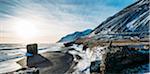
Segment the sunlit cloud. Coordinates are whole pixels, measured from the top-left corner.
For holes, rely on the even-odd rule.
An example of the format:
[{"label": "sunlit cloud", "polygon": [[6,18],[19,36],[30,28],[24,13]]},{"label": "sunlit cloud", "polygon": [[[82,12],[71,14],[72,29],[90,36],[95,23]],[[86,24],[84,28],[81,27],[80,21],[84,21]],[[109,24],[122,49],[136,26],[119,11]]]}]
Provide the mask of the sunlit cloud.
[{"label": "sunlit cloud", "polygon": [[[1,37],[0,43],[3,42],[51,42],[55,42],[59,40],[62,37],[66,35],[75,31],[80,31],[91,28],[92,29],[96,27],[97,26],[108,17],[111,16],[126,6],[130,5],[132,3],[136,1],[134,0],[104,0],[56,0],[0,0],[0,39]],[[23,40],[23,37],[25,37],[25,35],[30,35],[30,34],[34,35],[32,37],[28,36],[26,36],[31,38],[29,39]],[[21,27],[25,27],[23,28],[21,30]]]}]

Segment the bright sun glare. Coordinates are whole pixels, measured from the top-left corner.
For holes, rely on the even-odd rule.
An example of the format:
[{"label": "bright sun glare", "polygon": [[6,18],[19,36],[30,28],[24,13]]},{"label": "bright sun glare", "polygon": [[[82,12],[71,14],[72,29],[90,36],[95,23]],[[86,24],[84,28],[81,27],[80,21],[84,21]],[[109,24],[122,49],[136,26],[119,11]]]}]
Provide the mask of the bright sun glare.
[{"label": "bright sun glare", "polygon": [[31,39],[36,37],[38,33],[37,34],[38,30],[34,22],[33,21],[25,20],[19,20],[15,22],[15,31],[18,36],[24,39]]}]

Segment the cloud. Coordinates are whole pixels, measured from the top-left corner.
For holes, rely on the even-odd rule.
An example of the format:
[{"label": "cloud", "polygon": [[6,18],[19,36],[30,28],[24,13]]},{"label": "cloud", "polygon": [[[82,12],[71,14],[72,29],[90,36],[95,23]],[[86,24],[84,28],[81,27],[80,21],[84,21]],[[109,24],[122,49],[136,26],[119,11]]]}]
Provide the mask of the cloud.
[{"label": "cloud", "polygon": [[20,19],[33,21],[39,29],[41,33],[39,35],[40,39],[44,38],[44,41],[50,42],[50,41],[54,42],[61,38],[61,37],[66,35],[75,31],[80,31],[89,28],[94,28],[97,26],[108,17],[111,16],[126,6],[134,2],[135,0],[111,0],[67,0],[0,0],[0,8],[1,6],[0,13],[0,27],[1,25],[3,29],[1,29],[0,33],[2,33],[7,30],[7,34],[3,34],[3,36],[10,38],[8,34],[15,34],[13,27],[14,26],[15,26],[14,20],[16,22]]}]

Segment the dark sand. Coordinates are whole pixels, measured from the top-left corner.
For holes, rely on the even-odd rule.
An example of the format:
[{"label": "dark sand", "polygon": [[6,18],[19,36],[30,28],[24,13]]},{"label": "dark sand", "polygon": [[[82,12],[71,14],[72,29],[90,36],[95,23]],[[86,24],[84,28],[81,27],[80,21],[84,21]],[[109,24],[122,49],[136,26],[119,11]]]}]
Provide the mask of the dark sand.
[{"label": "dark sand", "polygon": [[33,68],[34,67],[38,69],[40,74],[63,74],[68,71],[71,66],[73,62],[73,56],[70,54],[59,52],[46,52],[46,53],[35,55],[31,57],[26,57],[26,58],[19,61],[18,62],[21,66],[29,68]]}]

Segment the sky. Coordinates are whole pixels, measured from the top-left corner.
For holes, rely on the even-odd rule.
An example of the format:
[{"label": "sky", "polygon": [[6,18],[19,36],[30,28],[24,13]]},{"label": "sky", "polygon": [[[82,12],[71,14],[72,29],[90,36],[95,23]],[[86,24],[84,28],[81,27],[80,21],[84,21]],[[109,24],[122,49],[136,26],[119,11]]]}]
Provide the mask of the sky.
[{"label": "sky", "polygon": [[0,0],[0,43],[53,43],[57,42],[60,38],[68,34],[72,33],[76,31],[82,31],[88,29],[93,29],[98,26],[98,25],[109,17],[113,15],[121,10],[127,6],[135,2],[137,0]]}]

